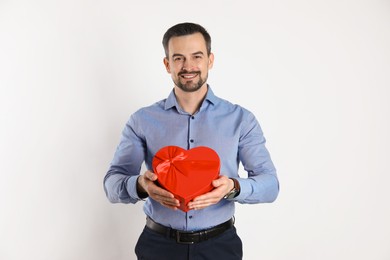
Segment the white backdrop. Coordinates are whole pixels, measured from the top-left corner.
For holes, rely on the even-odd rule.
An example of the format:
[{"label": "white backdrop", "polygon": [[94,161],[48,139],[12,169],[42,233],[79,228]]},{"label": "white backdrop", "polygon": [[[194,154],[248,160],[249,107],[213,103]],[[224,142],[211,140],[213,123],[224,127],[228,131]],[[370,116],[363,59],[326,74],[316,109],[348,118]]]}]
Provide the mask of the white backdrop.
[{"label": "white backdrop", "polygon": [[217,95],[250,109],[262,124],[281,184],[280,196],[273,204],[237,205],[237,227],[244,243],[244,260],[327,260],[331,259],[390,260],[389,148],[390,144],[390,2],[385,0],[275,1],[142,1],[118,0],[18,1],[0,0],[0,159],[0,206],[0,259],[79,260],[116,260],[135,259],[133,248],[144,224],[142,205],[110,204],[104,194],[102,181],[117,145],[121,131],[130,114],[139,108],[166,97],[173,86],[170,77],[164,70],[161,38],[167,28],[179,22],[190,21],[204,25],[211,33],[216,62],[208,80]]}]

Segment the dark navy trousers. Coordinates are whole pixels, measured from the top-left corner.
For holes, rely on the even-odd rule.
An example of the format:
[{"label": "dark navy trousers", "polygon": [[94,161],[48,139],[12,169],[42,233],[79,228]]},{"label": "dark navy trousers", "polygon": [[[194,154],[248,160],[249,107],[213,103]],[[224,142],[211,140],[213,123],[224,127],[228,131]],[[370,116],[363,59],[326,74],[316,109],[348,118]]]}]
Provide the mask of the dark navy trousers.
[{"label": "dark navy trousers", "polygon": [[234,226],[223,233],[213,238],[199,243],[191,244],[181,244],[170,238],[155,232],[146,227],[144,229],[139,238],[135,248],[135,252],[138,260],[223,260],[241,260],[243,257],[242,242],[236,231]]}]

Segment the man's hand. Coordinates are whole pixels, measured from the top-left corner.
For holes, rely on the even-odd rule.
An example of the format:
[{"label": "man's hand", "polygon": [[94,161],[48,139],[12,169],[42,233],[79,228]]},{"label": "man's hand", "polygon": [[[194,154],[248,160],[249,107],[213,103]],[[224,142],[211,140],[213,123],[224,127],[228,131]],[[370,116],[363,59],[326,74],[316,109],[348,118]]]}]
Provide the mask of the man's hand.
[{"label": "man's hand", "polygon": [[234,188],[234,182],[226,176],[220,176],[220,177],[212,182],[212,185],[216,188],[211,191],[205,194],[199,196],[193,199],[193,201],[189,202],[188,205],[189,209],[199,210],[207,207],[217,203],[230,191]]},{"label": "man's hand", "polygon": [[166,190],[156,185],[155,182],[157,179],[157,175],[150,171],[146,171],[144,174],[139,176],[138,178],[137,185],[137,189],[138,193],[147,193],[149,196],[162,205],[171,209],[172,209],[176,210],[180,204],[178,200],[174,198],[174,195]]}]

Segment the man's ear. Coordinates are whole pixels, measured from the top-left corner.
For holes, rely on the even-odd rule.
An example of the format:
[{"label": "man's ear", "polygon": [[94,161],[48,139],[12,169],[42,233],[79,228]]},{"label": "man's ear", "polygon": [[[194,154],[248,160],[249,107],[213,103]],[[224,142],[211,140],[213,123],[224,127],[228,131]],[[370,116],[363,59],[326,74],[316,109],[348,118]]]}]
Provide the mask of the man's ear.
[{"label": "man's ear", "polygon": [[168,59],[169,58],[164,57],[163,62],[165,66],[167,72],[170,73],[171,73],[170,69],[170,65]]},{"label": "man's ear", "polygon": [[212,69],[214,62],[214,55],[215,54],[211,53],[210,52],[209,59],[208,69]]}]

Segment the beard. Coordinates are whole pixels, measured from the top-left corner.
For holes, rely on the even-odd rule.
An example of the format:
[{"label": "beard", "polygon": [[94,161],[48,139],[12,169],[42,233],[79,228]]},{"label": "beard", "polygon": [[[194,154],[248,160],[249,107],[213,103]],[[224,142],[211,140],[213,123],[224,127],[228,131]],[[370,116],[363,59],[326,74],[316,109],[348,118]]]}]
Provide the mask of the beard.
[{"label": "beard", "polygon": [[185,83],[183,83],[180,81],[182,73],[183,74],[190,74],[186,71],[183,71],[178,74],[178,78],[173,80],[176,86],[185,92],[194,92],[198,90],[206,83],[208,77],[208,73],[203,79],[200,71],[192,72],[192,74],[197,74],[199,77],[198,81],[189,80]]}]

